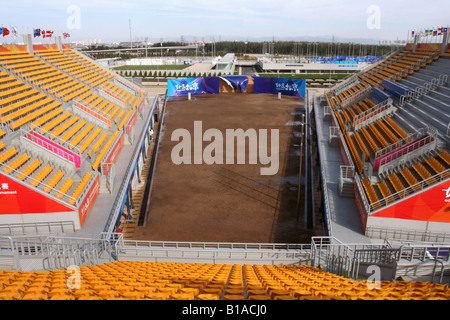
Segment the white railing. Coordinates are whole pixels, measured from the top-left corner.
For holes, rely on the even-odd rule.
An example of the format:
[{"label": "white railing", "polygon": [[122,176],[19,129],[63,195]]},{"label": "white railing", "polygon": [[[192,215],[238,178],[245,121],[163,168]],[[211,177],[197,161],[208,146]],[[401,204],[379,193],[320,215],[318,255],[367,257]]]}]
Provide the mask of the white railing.
[{"label": "white railing", "polygon": [[390,97],[388,99],[380,103],[358,115],[352,120],[352,125],[355,131],[359,130],[362,127],[364,127],[374,122],[379,119],[392,114],[395,110],[393,107],[393,101]]},{"label": "white railing", "polygon": [[21,234],[19,235],[31,234],[62,233],[62,234],[66,233],[75,232],[76,230],[75,226],[74,221],[66,221],[60,220],[62,221],[35,222],[19,223],[10,223],[0,224],[0,234],[5,234],[14,235]]},{"label": "white railing", "polygon": [[[126,172],[122,181],[114,204],[105,226],[104,234],[113,234],[117,218],[120,213],[121,208],[120,203],[122,203],[127,191],[127,186],[131,179],[133,171],[132,170],[133,166],[138,159],[141,150],[140,148],[146,136],[146,133],[151,123],[151,116],[157,108],[159,101],[159,96],[156,96],[149,110],[150,110],[146,122],[136,144],[135,143],[136,147],[132,156]],[[163,101],[166,101],[165,96]]]},{"label": "white railing", "polygon": [[397,241],[426,241],[431,243],[435,243],[450,242],[450,232],[433,232],[414,229],[391,228],[387,227],[367,226],[365,234],[370,238],[387,239],[393,239]]},{"label": "white railing", "polygon": [[448,81],[448,74],[440,74],[439,77],[430,80],[426,82],[412,90],[408,91],[407,96],[403,95],[400,97],[399,106],[403,106],[407,103],[412,101],[416,99],[420,99],[423,96],[428,94],[432,91],[436,90],[440,87],[445,85]]},{"label": "white railing", "polygon": [[[413,142],[420,143],[420,145],[415,147],[410,150],[415,150],[432,142],[436,141],[437,133],[433,128],[428,127],[426,128],[422,128],[402,139],[382,149],[378,150],[375,154],[375,159],[380,158],[392,152],[401,148],[406,145],[413,143]],[[427,137],[429,138],[424,141],[422,140],[422,138]]]},{"label": "white railing", "polygon": [[331,142],[333,138],[339,138],[339,128],[337,127],[330,126],[329,129],[329,137],[328,141],[329,143]]},{"label": "white railing", "polygon": [[[105,164],[109,164],[110,159],[109,158],[117,146],[120,140],[124,134],[123,132],[119,132],[118,136],[115,138],[113,142],[104,155],[100,164],[101,171],[103,175],[107,175],[109,172],[110,166],[108,166],[104,167]],[[117,159],[118,154],[115,156]]]},{"label": "white railing", "polygon": [[[67,141],[65,141],[45,130],[40,126],[33,125],[32,129],[26,129],[20,128],[21,137],[25,138],[29,140],[34,143],[37,143],[32,140],[30,134],[37,133],[35,134],[41,135],[47,139],[51,139],[48,141],[53,142],[62,148],[66,149],[70,153],[76,154],[77,156],[81,157],[80,148],[73,145]],[[33,139],[41,141],[45,141],[36,136],[32,135]],[[46,148],[46,150],[53,151],[53,150]]]},{"label": "white railing", "polygon": [[341,179],[353,179],[354,175],[355,175],[354,168],[351,166],[340,166],[340,175]]},{"label": "white railing", "polygon": [[[36,183],[36,186],[29,187],[33,190],[43,195],[51,198],[51,199],[63,204],[66,206],[72,206],[68,201],[77,201],[69,195],[64,194],[60,191],[51,187],[44,183],[40,181],[36,180],[30,176],[26,176],[25,180],[29,183],[33,182]],[[16,178],[19,175],[25,175],[20,171],[12,168],[0,162],[0,168],[2,172],[0,175],[4,175],[19,184],[24,184],[24,182]],[[62,195],[61,199],[53,196],[58,193]],[[9,170],[10,174],[3,173],[3,169]],[[45,189],[50,191],[49,192],[41,191]]]},{"label": "white railing", "polygon": [[125,240],[121,236],[117,241],[115,246],[118,259],[134,258],[143,259],[150,261],[163,261],[172,260],[191,261],[198,259],[205,261],[215,262],[227,260],[231,262],[236,261],[242,262],[249,261],[265,264],[269,263],[274,264],[285,263],[287,262],[296,264],[303,263],[311,263],[311,244],[305,244],[265,243],[238,243],[216,242],[187,242],[165,241],[145,241]]},{"label": "white railing", "polygon": [[373,88],[369,85],[363,89],[353,94],[348,97],[344,98],[341,104],[341,107],[344,108],[348,106],[349,104],[353,103],[357,103],[357,101],[361,100],[368,96],[372,89]]},{"label": "white railing", "polygon": [[429,187],[433,187],[435,185],[439,182],[443,181],[450,180],[450,168],[444,171],[421,181],[416,184],[409,186],[378,201],[371,204],[366,207],[368,213],[371,212],[377,211],[383,208],[397,200],[406,198],[417,195],[420,192]]}]

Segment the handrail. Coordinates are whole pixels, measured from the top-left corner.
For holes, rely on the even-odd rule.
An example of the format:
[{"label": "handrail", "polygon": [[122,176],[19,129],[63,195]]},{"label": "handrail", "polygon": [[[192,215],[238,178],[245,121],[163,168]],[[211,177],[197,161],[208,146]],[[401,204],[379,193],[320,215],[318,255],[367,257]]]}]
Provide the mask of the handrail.
[{"label": "handrail", "polygon": [[402,147],[406,145],[414,142],[422,138],[426,137],[430,137],[430,141],[428,143],[435,141],[437,136],[436,130],[427,126],[426,128],[421,128],[415,132],[410,134],[406,137],[397,141],[390,145],[382,149],[378,150],[375,154],[375,159],[377,159]]},{"label": "handrail", "polygon": [[448,81],[448,74],[440,74],[438,78],[433,78],[428,81],[424,81],[423,85],[419,85],[412,90],[408,91],[409,94],[400,96],[399,106],[403,106],[407,103],[412,101],[416,99],[420,99],[423,96],[428,94],[432,91],[436,90],[440,87],[445,85]]},{"label": "handrail", "polygon": [[[352,125],[354,128],[354,130],[358,130],[362,126],[368,125],[369,122],[366,122],[370,119],[373,119],[374,116],[379,114],[389,108],[393,105],[393,101],[390,97],[388,99],[359,114],[354,117],[352,121]],[[387,114],[383,114],[384,117]]]},{"label": "handrail", "polygon": [[[434,182],[436,183],[440,181],[444,181],[445,176],[450,177],[450,168],[446,170],[433,176],[421,181],[414,185],[405,188],[389,196],[371,204],[367,207],[370,209],[368,213],[380,210],[384,207],[388,206],[392,202],[386,201],[389,199],[401,199],[400,194],[405,194],[408,192],[412,192],[411,196],[413,196],[425,189],[429,186],[429,182]],[[407,195],[406,197],[403,197],[403,199],[407,198],[411,195]],[[445,180],[450,180],[449,178]]]},{"label": "handrail", "polygon": [[[77,207],[78,204],[71,205],[68,201],[72,199],[75,203],[78,201],[67,194],[63,194],[60,190],[53,188],[44,183],[40,181],[36,180],[30,176],[27,176],[28,179],[37,183],[36,187],[31,188],[34,191],[40,193],[47,197],[50,197],[51,199],[69,207]],[[17,175],[24,174],[20,171],[12,168],[0,162],[0,169],[6,168],[12,172],[10,174],[0,173],[0,176],[3,175],[7,176],[10,179],[20,184],[24,184],[23,182],[16,178]],[[59,193],[63,195],[62,199],[57,198],[50,193],[52,190],[55,194]],[[49,194],[41,190],[44,188],[50,189]]]},{"label": "handrail", "polygon": [[[117,196],[104,228],[104,232],[108,235],[112,235],[115,226],[113,218],[118,216],[120,212],[120,207],[119,203],[122,202],[124,197],[127,190],[127,186],[131,178],[132,170],[133,166],[137,160],[140,153],[140,148],[147,132],[147,130],[142,130],[141,134],[139,138],[128,166]],[[160,95],[155,97],[145,124],[144,128],[148,127],[150,123],[151,117],[156,106]]]}]

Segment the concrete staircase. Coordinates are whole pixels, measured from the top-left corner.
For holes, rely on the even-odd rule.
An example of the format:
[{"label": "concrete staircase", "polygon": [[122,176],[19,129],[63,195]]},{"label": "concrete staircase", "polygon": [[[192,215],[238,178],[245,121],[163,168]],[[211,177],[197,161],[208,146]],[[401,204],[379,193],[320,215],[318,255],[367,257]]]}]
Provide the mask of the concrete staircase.
[{"label": "concrete staircase", "polygon": [[146,201],[148,199],[144,199],[144,193],[147,182],[147,178],[150,166],[154,145],[153,140],[147,150],[147,158],[144,164],[141,174],[141,181],[138,186],[133,192],[132,198],[133,198],[133,208],[131,212],[132,220],[131,219],[127,221],[123,230],[124,240],[133,240],[134,234],[139,217],[142,205],[144,200]]},{"label": "concrete staircase", "polygon": [[[401,124],[407,131],[411,132],[420,128],[431,127],[436,129],[439,138],[443,144],[448,144],[449,138],[447,135],[450,122],[450,85],[449,82],[433,90],[419,98],[412,100],[399,109],[395,116],[395,120]],[[423,69],[404,79],[398,83],[412,90],[422,87],[429,83],[434,79],[450,74],[450,60],[441,59]]]}]

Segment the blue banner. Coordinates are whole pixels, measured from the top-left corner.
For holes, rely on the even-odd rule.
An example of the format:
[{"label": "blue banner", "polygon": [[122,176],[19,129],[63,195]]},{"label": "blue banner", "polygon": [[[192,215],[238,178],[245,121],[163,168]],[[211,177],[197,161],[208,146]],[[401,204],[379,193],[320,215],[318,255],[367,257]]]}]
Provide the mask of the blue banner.
[{"label": "blue banner", "polygon": [[305,97],[306,89],[306,80],[298,79],[277,78],[263,77],[254,77],[254,93],[271,94],[278,94],[279,91],[283,95],[292,96]]},{"label": "blue banner", "polygon": [[277,78],[273,78],[272,85],[272,94],[278,94],[280,91],[282,95],[291,96],[305,97],[306,87],[306,81],[301,79],[295,79]]},{"label": "blue banner", "polygon": [[219,93],[219,77],[203,77],[201,78],[194,78],[172,79],[168,80],[168,97],[181,96],[185,96],[189,94],[214,94]]},{"label": "blue banner", "polygon": [[222,76],[220,78],[230,85],[234,90],[236,90],[240,89],[241,91],[242,92],[246,90],[248,85],[248,77],[246,76]]},{"label": "blue banner", "polygon": [[257,94],[272,94],[272,78],[268,77],[253,77],[254,85],[254,93]]},{"label": "blue banner", "polygon": [[[189,93],[193,95],[200,94],[217,94],[220,90],[220,78],[235,90],[240,89],[242,92],[246,90],[248,86],[248,77],[244,76],[227,76],[225,77],[210,77],[194,78],[172,79],[168,79],[168,96],[170,97],[187,96]],[[265,77],[252,77],[254,84],[253,93],[260,94],[273,94],[277,95],[280,91],[282,95],[301,97],[304,98],[306,91],[306,80],[298,79],[277,78]]]}]

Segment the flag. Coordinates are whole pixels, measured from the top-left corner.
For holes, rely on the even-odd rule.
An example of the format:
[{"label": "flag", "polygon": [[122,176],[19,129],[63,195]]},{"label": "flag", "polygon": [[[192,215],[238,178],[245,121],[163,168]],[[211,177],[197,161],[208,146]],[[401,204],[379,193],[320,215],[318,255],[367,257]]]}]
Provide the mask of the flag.
[{"label": "flag", "polygon": [[412,37],[414,37],[415,33],[415,31],[412,31],[411,36]]},{"label": "flag", "polygon": [[438,28],[437,33],[437,35],[441,35],[442,31],[442,28]]},{"label": "flag", "polygon": [[434,30],[433,32],[433,36],[437,36],[437,30]]},{"label": "flag", "polygon": [[4,33],[3,32],[3,28],[0,27],[0,34]]},{"label": "flag", "polygon": [[63,37],[66,38],[70,37],[70,34],[66,33],[63,33]]},{"label": "flag", "polygon": [[34,34],[34,37],[39,37],[41,34],[41,30],[39,29],[35,29],[33,30]]},{"label": "flag", "polygon": [[43,38],[50,37],[52,37],[53,31],[45,30],[47,31],[43,30],[42,32]]},{"label": "flag", "polygon": [[3,36],[6,36],[10,34],[8,33],[10,33],[8,29],[4,27],[3,30]]},{"label": "flag", "polygon": [[446,27],[444,28],[442,28],[442,33],[447,33],[448,32],[448,28]]},{"label": "flag", "polygon": [[17,27],[12,27],[12,34],[17,37],[18,35],[18,31]]}]

